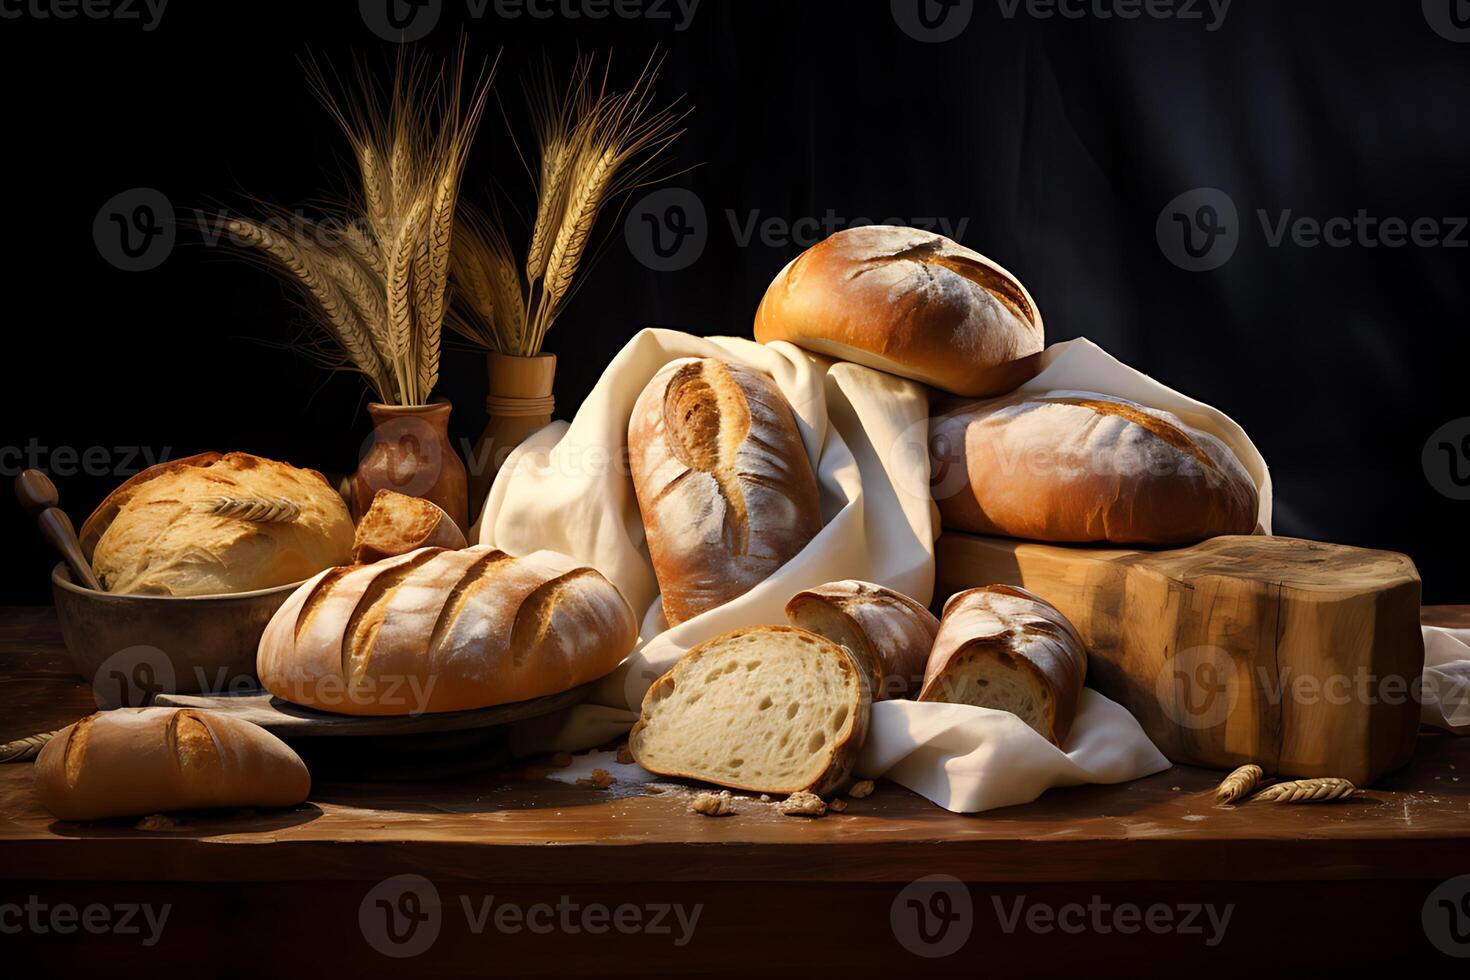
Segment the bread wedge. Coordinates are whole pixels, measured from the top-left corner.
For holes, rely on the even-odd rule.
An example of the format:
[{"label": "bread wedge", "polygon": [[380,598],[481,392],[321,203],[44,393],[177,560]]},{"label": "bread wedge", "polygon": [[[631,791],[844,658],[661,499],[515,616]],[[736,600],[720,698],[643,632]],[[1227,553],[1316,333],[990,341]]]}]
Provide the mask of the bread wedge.
[{"label": "bread wedge", "polygon": [[629,748],[636,762],[649,771],[755,792],[789,794],[804,791],[828,796],[845,786],[867,734],[871,704],[867,679],[855,659],[838,644],[808,631],[786,626],[759,626],[728,632],[697,645],[650,688],[643,701],[641,716],[629,735]]},{"label": "bread wedge", "polygon": [[465,549],[468,545],[465,537],[448,513],[430,501],[380,489],[374,496],[370,507],[357,524],[353,548],[353,563],[365,564],[400,555],[425,547],[439,547],[451,550]]},{"label": "bread wedge", "polygon": [[784,609],[791,625],[817,633],[847,648],[870,675],[873,701],[909,697],[920,688],[939,623],[936,617],[916,601],[886,587],[853,579],[829,583],[795,594]]}]

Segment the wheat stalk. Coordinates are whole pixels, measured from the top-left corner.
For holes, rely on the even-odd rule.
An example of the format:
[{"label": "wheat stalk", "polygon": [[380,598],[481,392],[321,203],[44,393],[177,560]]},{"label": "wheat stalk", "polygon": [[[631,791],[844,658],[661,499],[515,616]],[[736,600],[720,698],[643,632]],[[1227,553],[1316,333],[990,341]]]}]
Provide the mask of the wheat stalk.
[{"label": "wheat stalk", "polygon": [[1353,783],[1345,779],[1334,777],[1326,777],[1279,783],[1268,787],[1255,795],[1250,802],[1275,803],[1305,803],[1328,802],[1349,797],[1357,791]]},{"label": "wheat stalk", "polygon": [[241,520],[255,523],[270,524],[294,522],[300,515],[300,506],[293,502],[282,498],[270,498],[254,496],[220,496],[202,502],[201,509],[216,516]]},{"label": "wheat stalk", "polygon": [[1216,801],[1218,805],[1229,804],[1250,794],[1260,783],[1264,775],[1262,767],[1252,764],[1239,767],[1229,774],[1219,785],[1216,791]]}]

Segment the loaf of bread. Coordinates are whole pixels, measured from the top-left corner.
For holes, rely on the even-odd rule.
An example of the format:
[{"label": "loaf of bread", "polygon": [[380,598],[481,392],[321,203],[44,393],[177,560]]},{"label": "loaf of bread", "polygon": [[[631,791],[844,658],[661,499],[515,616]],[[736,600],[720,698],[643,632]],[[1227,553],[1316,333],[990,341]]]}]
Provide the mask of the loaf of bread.
[{"label": "loaf of bread", "polygon": [[863,226],[840,231],[802,253],[781,271],[769,287],[756,314],[755,337],[759,342],[787,341],[811,351],[933,385],[943,390],[968,397],[992,396],[1012,390],[1036,373],[1045,338],[1041,316],[1028,292],[1014,276],[990,260],[942,236],[910,227]]},{"label": "loaf of bread", "polygon": [[354,529],[344,501],[320,473],[244,453],[207,453],[150,467],[115,490],[83,524],[80,538],[83,550],[104,588],[115,593],[179,596],[233,594],[295,583],[350,559]]},{"label": "loaf of bread", "polygon": [[931,425],[931,481],[945,529],[1066,543],[1187,544],[1218,535],[1252,533],[1256,526],[1258,499],[1255,484],[1229,448],[1219,439],[1167,412],[1108,395],[1078,391],[1056,391],[1018,394],[1002,399],[962,406],[939,416]]},{"label": "loaf of bread", "polygon": [[845,649],[818,635],[792,627],[760,626],[728,632],[693,647],[646,692],[640,718],[629,734],[629,751],[640,766],[658,774],[699,780],[754,792],[789,794],[805,791],[827,796],[847,783],[868,732],[870,699],[862,669]]},{"label": "loaf of bread", "polygon": [[650,556],[662,596],[664,617],[672,626],[748,592],[796,554],[820,531],[821,519],[817,485],[790,406],[770,377],[732,362],[709,358],[673,360],[656,374],[638,398],[629,425],[630,466]]},{"label": "loaf of bread", "polygon": [[850,651],[868,676],[873,701],[909,697],[920,688],[939,622],[929,610],[905,595],[872,583],[848,580],[829,583],[797,594],[784,607],[790,624],[829,638]]},{"label": "loaf of bread", "polygon": [[269,623],[258,647],[257,670],[264,688],[281,699],[325,711],[355,715],[403,715],[482,708],[561,692],[606,675],[631,651],[639,635],[633,614],[619,592],[601,574],[563,555],[543,550],[519,559],[486,546],[454,551],[427,548],[369,565],[332,569],[307,582],[290,597]]},{"label": "loaf of bread", "polygon": [[445,511],[430,501],[384,489],[376,492],[369,508],[357,525],[353,548],[353,561],[358,564],[368,564],[426,547],[436,547],[453,550],[465,549],[467,542],[462,532]]},{"label": "loaf of bread", "polygon": [[1072,725],[1085,681],[1087,661],[1085,648],[1075,629],[1057,609],[1024,589],[994,584],[956,594],[946,604],[925,675],[919,701],[967,704],[1011,712],[1058,747],[1063,747]]},{"label": "loaf of bread", "polygon": [[62,730],[44,746],[35,765],[34,782],[41,803],[60,820],[92,820],[182,810],[248,807],[290,807],[304,802],[311,786],[308,771],[296,753],[273,734],[252,724],[215,713],[181,708],[121,708],[93,714]]}]

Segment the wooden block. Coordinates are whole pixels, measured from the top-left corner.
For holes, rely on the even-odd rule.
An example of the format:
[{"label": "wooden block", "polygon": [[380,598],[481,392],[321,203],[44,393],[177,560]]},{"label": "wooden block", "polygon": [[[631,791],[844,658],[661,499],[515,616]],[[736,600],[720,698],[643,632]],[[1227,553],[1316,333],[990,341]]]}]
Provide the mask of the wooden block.
[{"label": "wooden block", "polygon": [[1183,549],[1160,551],[1062,546],[950,533],[938,541],[936,600],[970,587],[995,583],[1021,585],[1053,603],[1074,623],[1089,649],[1088,683],[1132,712],[1162,752],[1174,762],[1227,769],[1253,761],[1272,773],[1301,777],[1340,776],[1364,786],[1406,763],[1412,754],[1420,711],[1418,697],[1424,654],[1420,620],[1421,582],[1412,561],[1405,555],[1281,537],[1228,535]]}]

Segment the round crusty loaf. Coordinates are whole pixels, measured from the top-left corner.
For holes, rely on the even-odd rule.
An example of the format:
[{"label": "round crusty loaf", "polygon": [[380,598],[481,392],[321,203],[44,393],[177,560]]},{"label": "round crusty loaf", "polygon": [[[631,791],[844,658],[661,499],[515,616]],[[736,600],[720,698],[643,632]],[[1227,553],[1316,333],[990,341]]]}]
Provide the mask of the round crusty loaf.
[{"label": "round crusty loaf", "polygon": [[829,638],[851,652],[868,676],[873,701],[908,697],[920,686],[939,623],[935,616],[916,601],[893,590],[871,583],[851,579],[829,583],[795,594],[784,609],[791,624]]},{"label": "round crusty loaf", "polygon": [[629,734],[629,750],[640,766],[658,774],[701,780],[751,792],[791,794],[804,791],[826,796],[847,783],[867,735],[871,709],[867,682],[857,661],[841,646],[814,633],[788,626],[757,626],[729,632],[694,646],[647,691],[639,719]]},{"label": "round crusty loaf", "polygon": [[82,526],[81,543],[101,583],[109,592],[169,596],[196,596],[240,593],[299,582],[320,571],[350,560],[354,530],[344,502],[320,473],[244,453],[208,453],[151,467],[116,489]]},{"label": "round crusty loaf", "polygon": [[1073,626],[1057,609],[1027,590],[996,584],[956,594],[946,604],[918,700],[966,704],[1011,712],[1056,746],[1063,746],[1070,731],[1086,679],[1087,652]]},{"label": "round crusty loaf", "polygon": [[542,551],[520,558],[481,546],[455,551],[427,548],[369,565],[332,569],[303,584],[285,603],[267,626],[258,650],[257,671],[266,690],[287,701],[331,712],[354,715],[402,715],[475,709],[559,693],[610,673],[635,645],[638,633],[633,613],[616,588],[594,570],[554,552]]},{"label": "round crusty loaf", "polygon": [[633,408],[628,437],[632,478],[667,622],[673,626],[749,591],[803,549],[822,527],[816,481],[790,406],[773,380],[759,372],[725,360],[684,358],[667,363],[647,384]]},{"label": "round crusty loaf", "polygon": [[440,547],[448,549],[464,549],[467,544],[465,537],[448,513],[430,501],[381,488],[374,496],[370,506],[357,525],[354,539],[352,561],[358,564],[366,564],[403,554],[425,547]]},{"label": "round crusty loaf", "polygon": [[1013,275],[983,256],[935,233],[899,226],[863,226],[838,232],[799,255],[774,278],[756,313],[755,336],[759,342],[787,341],[813,352],[861,364],[968,397],[990,396],[1010,391],[1035,374],[1044,342],[1042,318],[1027,290]]},{"label": "round crusty loaf", "polygon": [[1077,391],[1015,394],[1009,398],[961,407],[936,419],[931,426],[931,477],[944,528],[1053,542],[1179,545],[1227,534],[1250,534],[1255,530],[1258,501],[1255,484],[1228,447],[1213,435],[1190,426],[1171,413],[1108,395]]},{"label": "round crusty loaf", "polygon": [[41,751],[34,772],[35,787],[44,807],[61,820],[91,820],[181,810],[246,807],[290,807],[305,801],[311,785],[308,771],[296,753],[273,734],[248,722],[205,711],[175,708],[121,708],[90,715],[58,733]]}]

